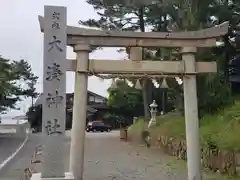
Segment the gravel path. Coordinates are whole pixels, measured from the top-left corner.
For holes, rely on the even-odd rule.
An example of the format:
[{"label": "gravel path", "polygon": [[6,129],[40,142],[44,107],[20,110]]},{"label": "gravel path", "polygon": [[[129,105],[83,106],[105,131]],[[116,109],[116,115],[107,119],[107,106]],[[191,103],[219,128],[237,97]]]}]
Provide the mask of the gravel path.
[{"label": "gravel path", "polygon": [[[141,146],[131,145],[124,142],[120,142],[118,132],[113,132],[109,133],[87,133],[85,156],[85,161],[84,180],[186,180],[186,165],[172,157],[167,156],[155,150],[151,150]],[[40,142],[37,135],[32,135],[29,141],[12,163],[11,163],[5,168],[4,172],[0,172],[0,180],[19,180],[23,170],[26,167],[30,167],[30,160],[35,148]],[[63,142],[66,146],[66,150],[64,158],[66,163],[65,166],[66,171],[68,171],[69,163],[70,139],[68,136]],[[210,180],[210,178],[204,178],[204,180]]]},{"label": "gravel path", "polygon": [[[135,145],[131,145],[125,142],[120,142],[119,137],[119,132],[113,132],[109,133],[88,133],[87,135],[85,155],[85,162],[84,179],[87,180],[187,180],[187,172],[186,163],[182,161],[177,160],[175,157],[171,157],[161,153],[156,149],[149,149],[144,146]],[[204,174],[204,180],[212,180],[213,176],[209,174],[208,175]],[[219,180],[222,178],[216,178]]]},{"label": "gravel path", "polygon": [[176,169],[173,165],[174,162],[173,159],[167,156],[161,155],[158,152],[154,151],[149,152],[147,148],[139,146],[133,146],[123,142],[119,142],[118,136],[108,134],[107,136],[102,135],[98,137],[94,135],[87,138],[86,146],[85,167],[85,180],[96,180],[182,180],[186,179],[186,170],[183,168]]}]

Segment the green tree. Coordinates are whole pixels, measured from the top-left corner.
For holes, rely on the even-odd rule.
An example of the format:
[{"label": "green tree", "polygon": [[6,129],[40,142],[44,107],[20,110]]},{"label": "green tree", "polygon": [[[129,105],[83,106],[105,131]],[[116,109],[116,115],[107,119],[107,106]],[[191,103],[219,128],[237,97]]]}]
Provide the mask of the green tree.
[{"label": "green tree", "polygon": [[[219,51],[215,50],[219,48],[213,48],[205,49],[199,48],[196,58],[198,60],[212,61],[213,60],[217,61],[218,67],[218,73],[210,75],[197,76],[199,107],[201,116],[205,113],[212,113],[221,108],[233,102],[231,96],[230,87],[228,81],[228,77],[226,72],[228,72],[228,68],[229,54],[228,56],[229,33],[223,38],[226,46]],[[179,5],[175,4],[178,8],[179,13],[184,12],[181,16],[182,21],[176,21],[178,30],[195,30],[213,26],[216,24],[219,24],[225,21],[230,21],[230,26],[235,26],[236,22],[240,19],[239,3],[235,1],[224,0],[220,1],[213,0],[203,1],[193,0],[184,2],[191,2],[189,7],[184,9],[180,8],[180,6],[185,4],[179,3]],[[181,2],[177,0],[176,2]]]},{"label": "green tree", "polygon": [[113,113],[119,115],[121,114],[126,117],[130,117],[142,115],[144,114],[141,114],[143,109],[143,103],[141,93],[141,91],[129,86],[124,80],[117,80],[116,83],[117,88],[111,88],[111,86],[108,90],[109,95],[108,100],[108,105]]},{"label": "green tree", "polygon": [[[169,18],[171,22],[167,29],[174,31],[196,30],[216,25],[226,21],[230,21],[230,27],[234,26],[239,23],[240,17],[240,9],[239,2],[235,1],[224,0],[220,1],[212,0],[203,1],[195,0],[174,0],[170,1],[167,1],[168,6],[172,6],[173,12]],[[228,72],[228,62],[230,58],[228,54],[229,34],[228,34],[223,38],[226,45],[219,50],[216,50],[220,48],[211,48],[207,49],[199,48],[196,59],[203,61],[209,61],[216,60],[218,65],[218,73],[211,75],[201,75],[197,77],[197,83],[200,114],[202,115],[207,112],[208,113],[212,113],[221,108],[227,105],[232,102],[231,96],[230,87],[228,83],[228,77],[226,72]],[[159,31],[161,27],[160,26],[157,19],[151,21],[154,22],[153,29],[155,31]],[[176,96],[180,96],[182,100],[179,102],[183,102],[182,90],[180,89],[176,92]],[[171,53],[167,53],[169,59],[172,55]],[[160,49],[161,50],[160,55],[164,51]],[[157,56],[159,52],[154,55]],[[178,56],[177,59],[181,59]],[[181,106],[183,107],[183,103]]]},{"label": "green tree", "polygon": [[[124,31],[128,30],[133,31],[139,30],[145,33],[146,27],[154,25],[153,19],[157,19],[160,20],[162,16],[167,17],[169,12],[162,10],[167,7],[163,7],[156,5],[149,5],[152,7],[146,6],[127,7],[120,5],[109,6],[105,6],[101,1],[91,0],[87,0],[87,3],[93,6],[100,18],[100,20],[90,19],[86,21],[78,21],[83,25],[92,27],[96,27],[109,30],[120,30]],[[149,115],[148,107],[152,100],[152,89],[153,87],[150,79],[144,79],[142,82],[143,89],[142,94],[143,92],[144,109],[145,115],[145,119],[148,119]],[[166,17],[164,20],[158,22],[162,28],[162,29],[166,29],[166,25],[168,20]],[[146,59],[148,57],[146,51],[143,51],[143,59]],[[129,52],[127,47],[126,51]]]},{"label": "green tree", "polygon": [[28,120],[30,123],[32,128],[36,128],[39,132],[42,126],[42,105],[37,105],[39,106],[31,106],[28,110],[26,114],[27,118],[28,116]]},{"label": "green tree", "polygon": [[17,61],[11,61],[11,60],[0,57],[0,113],[5,113],[9,108],[13,109],[17,109],[16,104],[17,102],[29,97],[36,97],[37,95],[36,90],[34,86],[36,84],[38,77],[33,74],[32,71],[31,67],[27,62],[23,60]]}]

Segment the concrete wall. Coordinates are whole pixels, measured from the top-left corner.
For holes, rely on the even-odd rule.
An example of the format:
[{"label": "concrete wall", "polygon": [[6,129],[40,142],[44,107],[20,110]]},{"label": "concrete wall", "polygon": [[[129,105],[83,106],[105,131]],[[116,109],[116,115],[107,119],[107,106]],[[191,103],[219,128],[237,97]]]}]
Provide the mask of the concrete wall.
[{"label": "concrete wall", "polygon": [[7,121],[2,121],[4,122],[0,124],[0,133],[7,134],[5,133],[10,134],[14,134],[14,136],[21,138],[25,137],[26,136],[30,133],[31,133],[30,124],[28,121],[24,120],[25,121],[17,121],[14,123],[10,121],[9,122],[8,124]]}]

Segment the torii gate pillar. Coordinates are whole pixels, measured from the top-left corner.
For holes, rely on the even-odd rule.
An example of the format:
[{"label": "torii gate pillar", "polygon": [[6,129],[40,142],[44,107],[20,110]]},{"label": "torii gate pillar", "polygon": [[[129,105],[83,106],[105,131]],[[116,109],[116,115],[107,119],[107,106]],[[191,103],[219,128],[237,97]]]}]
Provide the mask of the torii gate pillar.
[{"label": "torii gate pillar", "polygon": [[[188,170],[188,179],[191,180],[202,180],[201,173],[200,148],[199,126],[198,111],[197,95],[196,80],[196,75],[188,75],[183,77],[184,99],[185,120],[186,132],[187,155],[188,164],[187,162]],[[196,69],[195,54],[197,50],[196,47],[184,47],[182,50],[182,59],[185,63],[185,71],[191,73],[197,72],[196,71]]]},{"label": "torii gate pillar", "polygon": [[79,44],[74,47],[74,50],[77,54],[77,64],[75,76],[75,87],[74,92],[73,111],[72,130],[71,139],[70,162],[70,170],[73,174],[75,179],[78,180],[82,180],[83,178],[84,160],[84,154],[85,132],[86,121],[87,103],[87,92],[88,78],[88,74],[86,73],[88,70],[88,64],[89,58],[90,46],[83,44]]}]

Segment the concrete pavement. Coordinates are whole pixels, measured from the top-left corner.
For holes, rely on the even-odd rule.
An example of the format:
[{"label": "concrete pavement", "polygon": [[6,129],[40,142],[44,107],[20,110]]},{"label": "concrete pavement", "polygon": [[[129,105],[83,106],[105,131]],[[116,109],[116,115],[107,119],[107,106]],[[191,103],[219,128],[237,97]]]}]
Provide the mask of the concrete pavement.
[{"label": "concrete pavement", "polygon": [[[13,159],[0,170],[0,180],[21,180],[21,175],[23,174],[23,170],[27,167],[30,167],[31,157],[32,156],[36,146],[40,143],[40,140],[39,135],[38,135],[32,134],[34,135],[30,135],[29,139],[25,145]],[[15,151],[16,151],[16,149],[12,150]],[[11,144],[10,142],[9,144]]]},{"label": "concrete pavement", "polygon": [[21,144],[24,140],[24,138],[18,138],[13,134],[1,134],[0,132],[0,164],[7,158],[12,155]]}]

